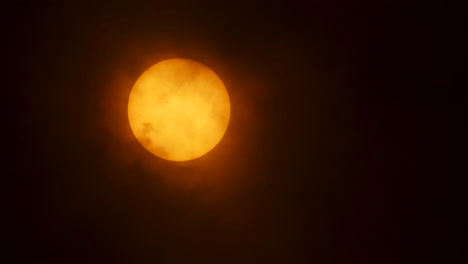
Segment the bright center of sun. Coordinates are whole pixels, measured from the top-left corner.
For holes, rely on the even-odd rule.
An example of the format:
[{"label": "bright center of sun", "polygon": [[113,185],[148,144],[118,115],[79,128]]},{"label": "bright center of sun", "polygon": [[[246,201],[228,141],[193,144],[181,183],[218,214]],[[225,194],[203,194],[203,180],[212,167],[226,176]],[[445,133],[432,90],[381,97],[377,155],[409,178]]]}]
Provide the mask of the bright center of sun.
[{"label": "bright center of sun", "polygon": [[178,58],[161,61],[143,72],[134,85],[129,97],[128,108],[128,116],[131,129],[137,139],[143,147],[153,154],[163,159],[175,161],[184,161],[197,158],[207,153],[217,145],[225,133],[230,119],[230,103],[228,94],[222,81],[211,69],[200,63],[191,60]]}]

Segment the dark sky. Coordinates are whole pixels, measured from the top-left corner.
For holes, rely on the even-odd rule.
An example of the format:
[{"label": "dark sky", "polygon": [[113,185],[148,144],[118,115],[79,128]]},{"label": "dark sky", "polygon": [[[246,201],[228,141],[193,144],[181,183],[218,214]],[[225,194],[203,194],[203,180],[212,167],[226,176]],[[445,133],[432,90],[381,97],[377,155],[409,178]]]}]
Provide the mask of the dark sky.
[{"label": "dark sky", "polygon": [[[6,120],[14,132],[6,144],[14,146],[11,178],[17,183],[12,200],[17,218],[10,229],[15,233],[10,242],[16,250],[15,258],[33,263],[396,263],[420,263],[438,253],[425,249],[435,241],[432,209],[438,201],[434,194],[435,174],[443,166],[430,160],[431,152],[442,143],[435,139],[442,133],[438,121],[445,120],[442,110],[449,106],[441,92],[454,85],[450,71],[441,69],[457,60],[451,43],[458,43],[460,17],[447,15],[446,6],[412,5],[390,1],[307,1],[295,4],[254,4],[217,6],[206,4],[131,3],[102,5],[21,1],[7,10],[4,25],[10,29],[6,54],[12,61],[13,96]],[[134,82],[145,69],[161,60],[174,57],[194,59],[212,68],[225,83],[231,98],[231,122],[224,138],[213,151],[196,160],[178,163],[161,160],[144,150],[132,136],[126,114],[127,97]]]}]

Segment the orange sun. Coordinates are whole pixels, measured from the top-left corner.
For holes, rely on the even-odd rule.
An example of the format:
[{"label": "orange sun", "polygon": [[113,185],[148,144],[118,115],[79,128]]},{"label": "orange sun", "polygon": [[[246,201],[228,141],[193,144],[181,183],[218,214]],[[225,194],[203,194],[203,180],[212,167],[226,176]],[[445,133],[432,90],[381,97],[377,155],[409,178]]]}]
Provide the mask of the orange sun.
[{"label": "orange sun", "polygon": [[128,104],[128,116],[131,128],[135,136],[142,146],[154,155],[167,160],[178,161],[184,161],[197,158],[207,153],[215,147],[225,134],[230,118],[230,103],[228,94],[223,83],[217,75],[205,65],[191,60],[178,58],[161,61],[143,72],[134,85],[130,94]]}]

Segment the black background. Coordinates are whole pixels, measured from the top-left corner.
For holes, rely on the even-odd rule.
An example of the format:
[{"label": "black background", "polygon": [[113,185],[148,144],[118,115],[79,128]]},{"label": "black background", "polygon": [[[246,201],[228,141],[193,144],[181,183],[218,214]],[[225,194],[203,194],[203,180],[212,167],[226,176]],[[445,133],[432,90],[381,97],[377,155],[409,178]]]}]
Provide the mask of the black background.
[{"label": "black background", "polygon": [[[305,3],[216,5],[205,3],[113,3],[107,5],[20,1],[6,11],[4,26],[9,29],[7,57],[11,59],[12,96],[5,123],[13,134],[6,144],[12,146],[13,169],[10,175],[16,182],[12,203],[15,209],[11,241],[16,261],[32,263],[417,263],[435,258],[440,253],[430,249],[438,235],[436,207],[440,204],[436,180],[444,169],[441,162],[433,159],[434,150],[445,145],[439,139],[442,135],[447,112],[460,110],[446,101],[445,93],[456,84],[451,75],[460,70],[453,66],[463,57],[454,51],[461,38],[461,17],[447,13],[448,5],[438,4],[413,5],[391,1],[312,1]],[[150,155],[133,140],[127,140],[130,134],[124,108],[132,83],[144,69],[161,60],[173,57],[190,58],[208,65],[224,80],[231,97],[232,118],[224,140],[211,152],[198,160],[184,163],[171,163]]]}]

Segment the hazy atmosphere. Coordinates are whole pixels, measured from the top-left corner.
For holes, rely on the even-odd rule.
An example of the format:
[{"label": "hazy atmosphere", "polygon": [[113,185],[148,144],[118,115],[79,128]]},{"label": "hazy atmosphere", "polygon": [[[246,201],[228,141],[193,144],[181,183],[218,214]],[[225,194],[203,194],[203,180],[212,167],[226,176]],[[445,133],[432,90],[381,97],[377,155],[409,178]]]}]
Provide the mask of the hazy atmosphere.
[{"label": "hazy atmosphere", "polygon": [[[12,62],[12,96],[5,99],[9,105],[5,124],[13,135],[5,141],[12,146],[9,178],[15,182],[12,203],[15,209],[10,244],[19,263],[389,263],[426,263],[421,259],[433,257],[426,246],[435,241],[428,219],[434,219],[432,209],[437,202],[433,187],[437,178],[432,175],[442,170],[442,165],[431,161],[433,150],[442,144],[436,140],[441,127],[437,122],[447,122],[439,108],[450,109],[443,95],[452,84],[451,71],[436,68],[432,65],[453,65],[452,48],[442,47],[444,43],[459,43],[451,37],[459,18],[451,16],[442,23],[433,17],[447,16],[440,6],[412,6],[392,1],[305,1],[301,3],[228,5],[218,6],[193,2],[171,5],[161,2],[102,5],[57,3],[53,1],[20,1],[4,12],[11,36],[4,51]],[[131,89],[140,75],[155,63],[172,58],[190,59],[206,65],[222,80],[230,99],[230,119],[224,136],[212,150],[197,159],[181,162],[169,161],[153,155],[136,140],[129,123],[127,107]]]}]

